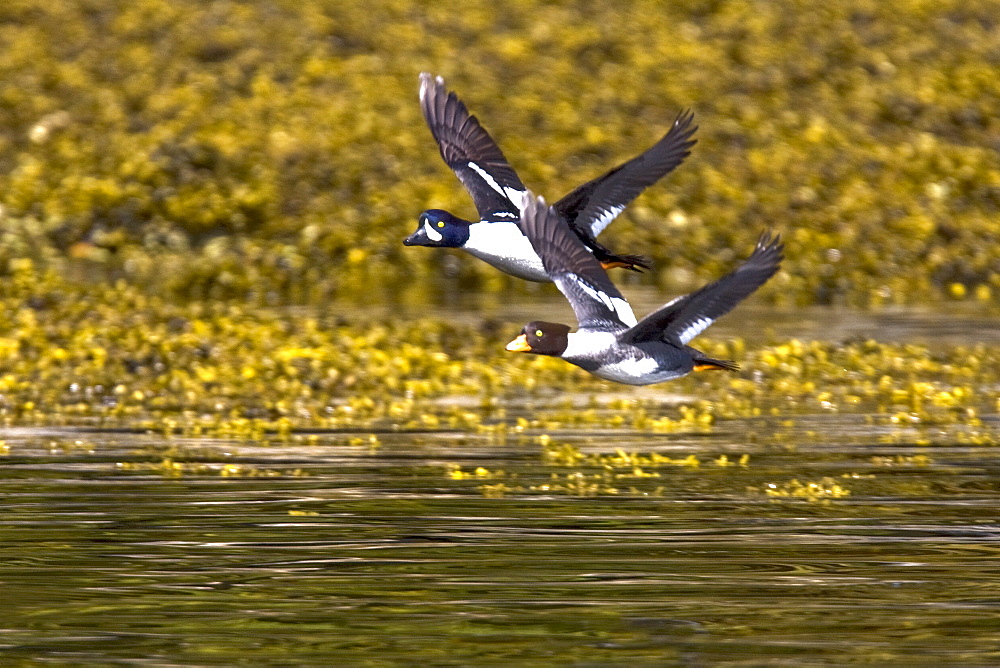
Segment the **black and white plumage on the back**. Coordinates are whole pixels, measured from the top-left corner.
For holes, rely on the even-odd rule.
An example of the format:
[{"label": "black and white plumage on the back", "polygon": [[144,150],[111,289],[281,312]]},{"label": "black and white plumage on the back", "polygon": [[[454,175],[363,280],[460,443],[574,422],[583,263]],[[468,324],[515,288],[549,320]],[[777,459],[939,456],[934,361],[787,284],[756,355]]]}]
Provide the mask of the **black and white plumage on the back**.
[{"label": "black and white plumage on the back", "polygon": [[737,370],[736,362],[710,358],[687,344],[718,318],[727,313],[777,272],[781,262],[783,247],[778,236],[765,232],[760,238],[750,258],[734,271],[694,292],[676,299],[636,323],[622,318],[622,312],[631,315],[631,310],[602,267],[581,245],[557,211],[527,192],[522,207],[522,225],[553,281],[571,304],[580,325],[575,333],[564,325],[539,321],[528,323],[518,337],[507,346],[508,350],[558,356],[602,378],[635,385],[657,383],[686,375],[693,370],[716,369]]},{"label": "black and white plumage on the back", "polygon": [[[446,211],[431,209],[421,214],[417,230],[403,242],[407,245],[461,248],[510,274],[533,281],[549,281],[540,259],[521,230],[519,205],[526,188],[497,144],[456,95],[446,89],[443,79],[423,72],[420,77],[420,102],[424,117],[438,145],[442,157],[470,193],[479,214],[480,221],[467,221]],[[660,179],[682,162],[695,142],[691,137],[697,128],[690,112],[682,112],[666,135],[645,152],[577,188],[556,203],[555,207],[587,249],[606,267],[649,268],[648,262],[640,256],[614,253],[596,240],[596,236],[633,200],[646,188]]]}]

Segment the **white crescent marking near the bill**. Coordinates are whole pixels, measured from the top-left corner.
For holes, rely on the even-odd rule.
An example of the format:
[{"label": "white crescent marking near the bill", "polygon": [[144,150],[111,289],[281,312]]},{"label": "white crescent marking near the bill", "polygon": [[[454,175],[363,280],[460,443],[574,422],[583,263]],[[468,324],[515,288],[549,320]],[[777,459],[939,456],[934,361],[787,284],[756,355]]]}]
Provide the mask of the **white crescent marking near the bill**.
[{"label": "white crescent marking near the bill", "polygon": [[443,239],[443,235],[435,229],[429,221],[425,221],[424,226],[425,232],[429,239],[435,242],[439,242]]}]

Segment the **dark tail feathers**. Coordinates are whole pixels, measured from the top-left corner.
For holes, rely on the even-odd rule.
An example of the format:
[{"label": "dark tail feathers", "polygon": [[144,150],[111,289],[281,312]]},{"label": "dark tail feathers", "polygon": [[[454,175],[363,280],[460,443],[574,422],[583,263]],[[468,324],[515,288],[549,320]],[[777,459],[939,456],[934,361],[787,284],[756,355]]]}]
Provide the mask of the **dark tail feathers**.
[{"label": "dark tail feathers", "polygon": [[739,371],[740,367],[738,363],[730,360],[721,360],[704,357],[696,357],[694,360],[694,371],[714,370]]},{"label": "dark tail feathers", "polygon": [[599,253],[595,252],[595,255],[605,269],[616,267],[620,267],[640,273],[644,270],[649,270],[652,266],[651,261],[646,257],[639,255],[604,253]]}]

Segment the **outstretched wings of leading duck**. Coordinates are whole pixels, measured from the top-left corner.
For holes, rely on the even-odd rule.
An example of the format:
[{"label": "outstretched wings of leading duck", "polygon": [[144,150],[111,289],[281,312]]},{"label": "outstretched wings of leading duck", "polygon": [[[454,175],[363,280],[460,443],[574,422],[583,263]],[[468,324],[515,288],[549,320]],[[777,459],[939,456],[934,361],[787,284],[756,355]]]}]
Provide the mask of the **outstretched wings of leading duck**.
[{"label": "outstretched wings of leading duck", "polygon": [[[445,210],[431,209],[420,214],[417,229],[404,241],[405,245],[446,247],[462,249],[505,272],[527,280],[543,282],[550,280],[541,260],[523,231],[521,203],[527,190],[497,144],[456,95],[448,91],[442,78],[423,73],[420,77],[420,106],[446,164],[451,168],[470,194],[478,212],[479,221],[465,220]],[[553,206],[586,249],[605,267],[649,268],[641,256],[614,253],[595,239],[633,199],[679,165],[689,154],[694,142],[693,114],[685,110],[679,115],[668,132],[648,150],[575,189]]]}]

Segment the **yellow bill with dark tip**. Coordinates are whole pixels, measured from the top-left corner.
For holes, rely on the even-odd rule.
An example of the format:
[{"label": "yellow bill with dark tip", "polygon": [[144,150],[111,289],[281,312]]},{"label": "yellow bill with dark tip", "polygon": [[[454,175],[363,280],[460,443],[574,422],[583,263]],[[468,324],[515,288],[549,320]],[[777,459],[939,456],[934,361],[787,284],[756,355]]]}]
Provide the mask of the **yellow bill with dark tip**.
[{"label": "yellow bill with dark tip", "polygon": [[506,345],[506,351],[519,352],[530,352],[532,349],[527,340],[526,335],[523,333]]}]

